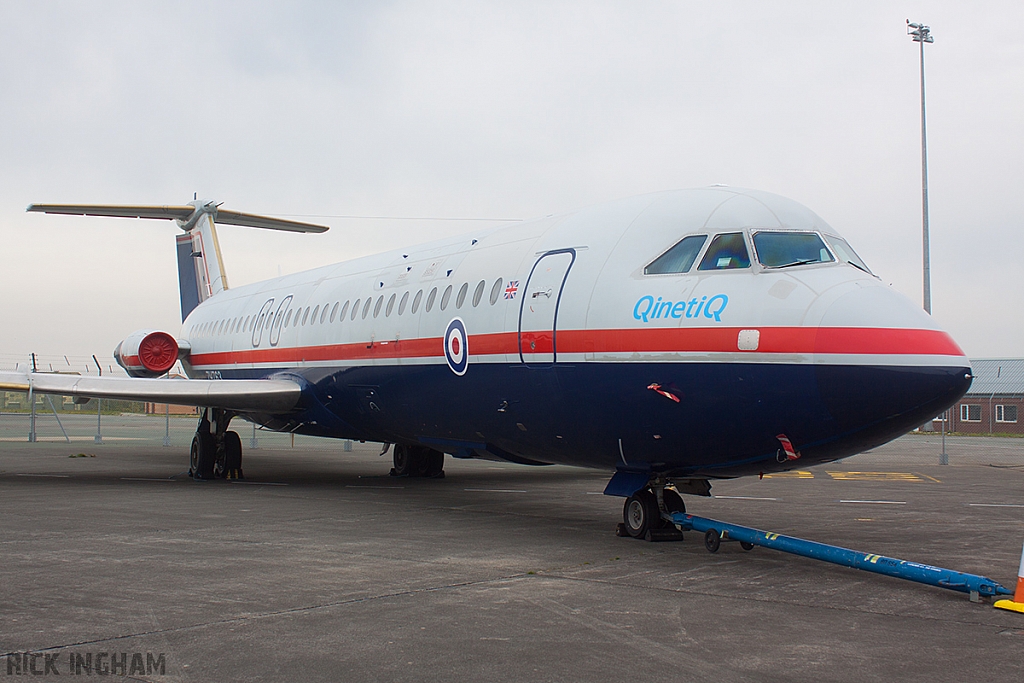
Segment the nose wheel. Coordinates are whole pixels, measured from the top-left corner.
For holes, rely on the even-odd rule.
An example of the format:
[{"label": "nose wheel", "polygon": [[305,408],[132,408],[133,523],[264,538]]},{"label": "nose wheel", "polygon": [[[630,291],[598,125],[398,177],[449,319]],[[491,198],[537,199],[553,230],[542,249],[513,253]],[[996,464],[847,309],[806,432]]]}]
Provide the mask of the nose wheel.
[{"label": "nose wheel", "polygon": [[682,535],[671,522],[662,517],[662,504],[666,513],[685,512],[685,505],[681,497],[676,491],[661,487],[661,506],[656,492],[649,488],[638,491],[625,500],[623,511],[623,521],[619,526],[618,535],[652,541],[669,540],[681,540]]}]

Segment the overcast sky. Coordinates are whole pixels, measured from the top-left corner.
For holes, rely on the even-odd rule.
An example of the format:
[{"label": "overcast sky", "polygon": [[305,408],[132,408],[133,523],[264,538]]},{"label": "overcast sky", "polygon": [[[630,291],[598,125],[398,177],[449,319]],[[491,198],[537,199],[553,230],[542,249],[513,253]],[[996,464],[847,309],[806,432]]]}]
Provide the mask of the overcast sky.
[{"label": "overcast sky", "polygon": [[[877,274],[916,301],[921,301],[920,130],[918,48],[906,34],[905,19],[930,24],[936,43],[926,46],[934,314],[971,356],[1024,356],[1024,37],[1024,4],[1017,0],[970,2],[654,2],[246,2],[5,2],[0,5],[0,320],[0,354],[105,354],[135,328],[180,328],[172,223],[25,214],[29,202],[182,203],[197,193],[237,210],[278,215],[528,218],[646,192],[719,183],[778,192],[810,207],[847,237]],[[484,226],[464,221],[392,221],[322,218],[333,229],[325,235],[292,235],[227,226],[219,230],[229,279],[236,285]]]}]

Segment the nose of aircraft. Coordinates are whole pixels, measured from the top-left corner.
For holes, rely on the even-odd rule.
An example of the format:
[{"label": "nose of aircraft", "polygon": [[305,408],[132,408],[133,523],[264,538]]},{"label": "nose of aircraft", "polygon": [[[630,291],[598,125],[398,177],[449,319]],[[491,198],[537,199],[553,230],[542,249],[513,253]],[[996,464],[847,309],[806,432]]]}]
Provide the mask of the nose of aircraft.
[{"label": "nose of aircraft", "polygon": [[969,388],[972,378],[969,360],[949,334],[937,327],[933,319],[907,298],[880,283],[870,283],[841,295],[828,308],[821,321],[815,343],[816,367],[819,393],[841,433],[855,435],[862,449],[886,442],[932,419],[954,404]]}]

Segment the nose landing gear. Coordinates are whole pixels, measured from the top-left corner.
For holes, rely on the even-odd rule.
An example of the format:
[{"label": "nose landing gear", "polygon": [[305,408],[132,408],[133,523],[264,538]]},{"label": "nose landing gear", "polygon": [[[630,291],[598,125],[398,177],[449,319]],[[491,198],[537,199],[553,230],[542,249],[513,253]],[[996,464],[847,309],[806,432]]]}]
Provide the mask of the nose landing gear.
[{"label": "nose landing gear", "polygon": [[664,484],[654,484],[649,487],[638,491],[626,499],[623,509],[623,522],[618,525],[617,535],[653,541],[667,541],[682,540],[682,534],[667,517],[672,513],[679,512],[685,513],[685,505],[681,497],[675,490],[667,488]]}]

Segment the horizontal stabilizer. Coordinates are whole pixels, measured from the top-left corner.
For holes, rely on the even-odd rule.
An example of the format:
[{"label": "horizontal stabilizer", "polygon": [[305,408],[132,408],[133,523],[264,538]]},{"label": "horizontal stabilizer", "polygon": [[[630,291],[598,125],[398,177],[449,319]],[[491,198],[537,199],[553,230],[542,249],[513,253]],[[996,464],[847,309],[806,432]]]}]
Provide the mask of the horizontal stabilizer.
[{"label": "horizontal stabilizer", "polygon": [[53,214],[157,219],[174,219],[183,222],[189,222],[197,211],[210,214],[215,223],[249,227],[307,233],[322,233],[328,230],[326,226],[221,209],[213,202],[197,203],[192,205],[174,206],[43,204],[30,204],[26,211]]},{"label": "horizontal stabilizer", "polygon": [[330,229],[326,226],[268,217],[233,211],[218,209],[214,216],[215,223],[260,228],[309,233],[322,233]]},{"label": "horizontal stabilizer", "polygon": [[286,412],[296,407],[301,395],[301,386],[296,382],[285,379],[247,380],[151,379],[112,377],[98,377],[43,373],[0,372],[0,390],[26,392],[31,388],[35,393],[86,398],[108,399],[165,403],[190,406],[213,407],[242,412],[262,412],[277,413]]},{"label": "horizontal stabilizer", "polygon": [[190,205],[178,206],[142,206],[120,205],[84,205],[62,204],[30,204],[26,210],[30,212],[37,212],[55,214],[136,218],[169,219],[187,220],[195,211],[195,207]]}]

